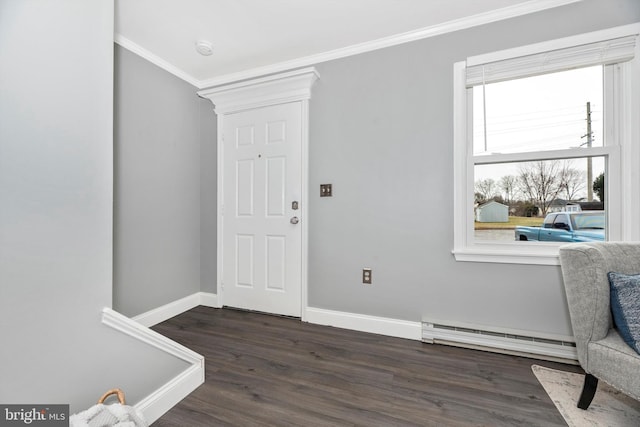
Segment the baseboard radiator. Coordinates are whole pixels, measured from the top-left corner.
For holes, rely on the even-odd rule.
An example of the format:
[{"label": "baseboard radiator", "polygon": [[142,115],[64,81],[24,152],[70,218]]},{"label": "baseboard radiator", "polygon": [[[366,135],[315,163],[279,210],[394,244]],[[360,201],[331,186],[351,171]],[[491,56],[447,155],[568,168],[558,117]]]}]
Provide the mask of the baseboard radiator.
[{"label": "baseboard radiator", "polygon": [[523,335],[509,331],[501,331],[497,329],[489,330],[489,328],[477,329],[473,327],[454,325],[447,322],[440,322],[422,321],[422,338],[423,342],[435,344],[442,344],[515,355],[574,364],[577,364],[577,356],[576,347],[574,342],[555,339],[548,337],[539,337]]}]

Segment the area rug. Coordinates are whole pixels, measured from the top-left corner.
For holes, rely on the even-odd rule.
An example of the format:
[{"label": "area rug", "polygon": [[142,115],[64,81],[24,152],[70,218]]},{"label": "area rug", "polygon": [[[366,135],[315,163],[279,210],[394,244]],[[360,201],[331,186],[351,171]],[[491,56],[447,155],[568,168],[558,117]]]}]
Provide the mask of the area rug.
[{"label": "area rug", "polygon": [[610,387],[602,381],[599,382],[596,394],[591,404],[587,410],[577,409],[577,402],[582,390],[584,375],[556,370],[536,365],[532,365],[533,372],[570,427],[600,426],[615,427],[635,427],[640,426],[640,403]]}]

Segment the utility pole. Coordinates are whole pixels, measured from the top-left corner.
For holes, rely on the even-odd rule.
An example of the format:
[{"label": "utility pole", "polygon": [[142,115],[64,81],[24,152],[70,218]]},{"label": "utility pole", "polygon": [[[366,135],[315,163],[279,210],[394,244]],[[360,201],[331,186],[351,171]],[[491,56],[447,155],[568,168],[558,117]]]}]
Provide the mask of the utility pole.
[{"label": "utility pole", "polygon": [[[587,199],[589,202],[593,201],[593,188],[592,165],[592,157],[587,157]],[[592,126],[591,113],[591,109],[590,102],[586,102],[587,114],[587,135],[586,133],[587,141],[587,147],[591,148],[593,143],[592,136],[592,131],[591,124]]]}]

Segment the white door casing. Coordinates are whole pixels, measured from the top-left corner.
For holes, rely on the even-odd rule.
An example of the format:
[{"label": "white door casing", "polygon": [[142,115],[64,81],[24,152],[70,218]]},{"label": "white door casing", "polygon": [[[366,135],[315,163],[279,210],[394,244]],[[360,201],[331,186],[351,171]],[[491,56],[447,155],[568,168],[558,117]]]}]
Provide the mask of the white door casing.
[{"label": "white door casing", "polygon": [[[305,317],[307,302],[307,240],[308,230],[305,214],[308,202],[308,107],[312,86],[319,74],[312,67],[258,79],[200,91],[198,95],[213,101],[218,118],[218,201],[217,288],[219,304],[274,313]],[[298,218],[299,224],[293,224],[289,221],[294,216]],[[298,201],[298,209],[294,210],[292,204]]]}]

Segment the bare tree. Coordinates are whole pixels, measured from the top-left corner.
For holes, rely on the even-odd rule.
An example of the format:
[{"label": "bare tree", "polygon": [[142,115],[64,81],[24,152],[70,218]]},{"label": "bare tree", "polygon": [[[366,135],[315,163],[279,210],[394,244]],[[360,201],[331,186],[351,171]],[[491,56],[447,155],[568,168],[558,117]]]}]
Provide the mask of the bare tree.
[{"label": "bare tree", "polygon": [[496,195],[496,184],[494,180],[490,178],[479,180],[475,182],[475,192],[481,196],[482,200],[486,201],[492,198]]},{"label": "bare tree", "polygon": [[503,191],[504,195],[505,202],[510,206],[514,201],[518,191],[518,177],[511,175],[505,175],[507,176],[502,176],[499,182],[499,188]]},{"label": "bare tree", "polygon": [[560,169],[560,175],[559,177],[561,181],[562,193],[568,201],[576,200],[579,194],[584,190],[586,181],[585,174],[583,171],[573,168],[573,163],[570,159],[569,161],[564,161],[562,166]]},{"label": "bare tree", "polygon": [[518,178],[521,191],[527,197],[539,208],[542,215],[546,215],[551,203],[555,200],[562,189],[562,181],[560,177],[561,162],[557,161],[537,161],[535,162],[524,163],[519,166],[519,174]]}]

